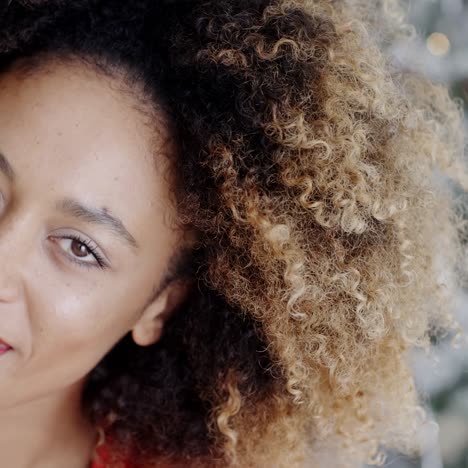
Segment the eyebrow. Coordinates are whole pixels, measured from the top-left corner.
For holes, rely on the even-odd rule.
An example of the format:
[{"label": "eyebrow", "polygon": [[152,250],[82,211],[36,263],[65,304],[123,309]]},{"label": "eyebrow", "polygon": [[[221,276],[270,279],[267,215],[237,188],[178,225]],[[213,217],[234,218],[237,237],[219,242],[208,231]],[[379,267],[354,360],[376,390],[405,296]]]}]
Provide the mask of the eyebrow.
[{"label": "eyebrow", "polygon": [[[56,208],[60,211],[71,216],[89,223],[103,226],[107,228],[114,234],[136,250],[140,247],[137,242],[127,229],[122,221],[117,217],[111,214],[108,209],[104,207],[100,209],[88,207],[76,200],[71,198],[67,198],[57,201]],[[4,155],[0,151],[0,171],[12,182],[16,177],[14,169]]]},{"label": "eyebrow", "polygon": [[126,228],[121,220],[110,213],[106,206],[100,209],[88,207],[76,200],[71,198],[65,198],[57,202],[56,207],[61,212],[88,223],[104,226],[111,232],[135,249],[140,247],[135,239]]}]

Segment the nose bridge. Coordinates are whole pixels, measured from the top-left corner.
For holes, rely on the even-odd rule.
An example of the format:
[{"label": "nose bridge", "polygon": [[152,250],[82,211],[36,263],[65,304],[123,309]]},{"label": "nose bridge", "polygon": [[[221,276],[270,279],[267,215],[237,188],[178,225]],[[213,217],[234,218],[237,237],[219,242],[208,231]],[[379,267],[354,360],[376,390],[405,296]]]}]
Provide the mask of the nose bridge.
[{"label": "nose bridge", "polygon": [[12,216],[6,216],[2,219],[0,216],[0,302],[5,301],[12,300],[20,293],[23,279],[21,273],[24,269],[26,260],[25,255],[26,251],[25,247],[30,241],[28,238],[27,220]]}]

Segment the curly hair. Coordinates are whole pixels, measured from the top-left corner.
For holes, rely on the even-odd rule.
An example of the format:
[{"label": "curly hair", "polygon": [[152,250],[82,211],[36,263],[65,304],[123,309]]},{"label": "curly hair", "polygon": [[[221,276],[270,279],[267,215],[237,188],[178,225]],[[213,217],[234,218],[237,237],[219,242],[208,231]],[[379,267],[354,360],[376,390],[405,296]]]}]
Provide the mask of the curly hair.
[{"label": "curly hair", "polygon": [[162,339],[151,347],[139,347],[126,335],[90,373],[83,397],[84,410],[92,421],[103,426],[116,454],[133,456],[139,467],[168,462],[181,466],[291,467],[296,466],[349,467],[382,462],[382,446],[412,452],[415,432],[425,413],[409,368],[408,351],[415,347],[429,348],[432,336],[458,329],[451,312],[452,293],[437,273],[437,257],[442,252],[458,285],[466,283],[464,206],[440,182],[443,174],[465,191],[468,187],[462,105],[445,87],[397,64],[386,49],[395,39],[411,41],[414,34],[398,1],[336,0],[136,0],[10,1],[0,15],[0,67],[2,74],[20,57],[36,68],[47,60],[79,60],[102,73],[121,74],[145,104],[164,115],[175,145],[169,157],[175,174],[173,192],[180,225],[197,231],[197,245],[179,257],[171,278],[192,277],[197,281],[187,300],[168,321]]}]

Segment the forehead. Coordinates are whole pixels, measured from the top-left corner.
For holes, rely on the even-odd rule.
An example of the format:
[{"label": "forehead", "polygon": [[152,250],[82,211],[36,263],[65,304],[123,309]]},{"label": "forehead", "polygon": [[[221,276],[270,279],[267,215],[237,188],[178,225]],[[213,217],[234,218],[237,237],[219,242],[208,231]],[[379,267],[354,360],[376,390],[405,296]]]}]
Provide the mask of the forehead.
[{"label": "forehead", "polygon": [[151,128],[146,114],[141,111],[138,101],[126,90],[123,82],[98,74],[92,69],[79,63],[52,63],[26,74],[19,68],[13,68],[0,77],[0,150],[11,162],[18,173],[18,183],[23,184],[24,192],[36,196],[40,195],[43,201],[60,195],[78,198],[91,205],[107,206],[127,219],[137,229],[141,228],[142,218],[148,220],[148,216],[155,211],[155,205],[161,208],[167,200],[166,158],[159,157],[164,151],[164,127]]},{"label": "forehead", "polygon": [[103,144],[122,147],[125,151],[114,151],[115,157],[122,156],[134,145],[136,146],[132,156],[139,154],[140,158],[131,158],[133,163],[140,164],[142,159],[147,163],[151,161],[150,128],[148,123],[132,95],[121,80],[97,73],[90,67],[76,61],[67,62],[48,62],[32,69],[25,69],[21,62],[0,76],[0,103],[4,110],[9,110],[8,115],[3,114],[2,124],[6,125],[13,120],[16,130],[24,130],[28,124],[28,135],[35,139],[36,144],[59,144],[62,136],[80,143],[79,148],[86,156],[85,150],[96,151],[103,148]]}]

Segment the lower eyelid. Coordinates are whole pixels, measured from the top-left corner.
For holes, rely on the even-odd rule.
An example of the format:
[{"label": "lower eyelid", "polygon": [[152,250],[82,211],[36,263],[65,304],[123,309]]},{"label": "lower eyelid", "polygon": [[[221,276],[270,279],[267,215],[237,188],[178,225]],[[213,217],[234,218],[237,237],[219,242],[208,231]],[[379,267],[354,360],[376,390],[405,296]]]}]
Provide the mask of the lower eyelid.
[{"label": "lower eyelid", "polygon": [[98,267],[99,269],[100,265],[98,263],[82,262],[70,256],[69,255],[70,260],[75,263],[79,266],[89,269],[94,267]]}]

